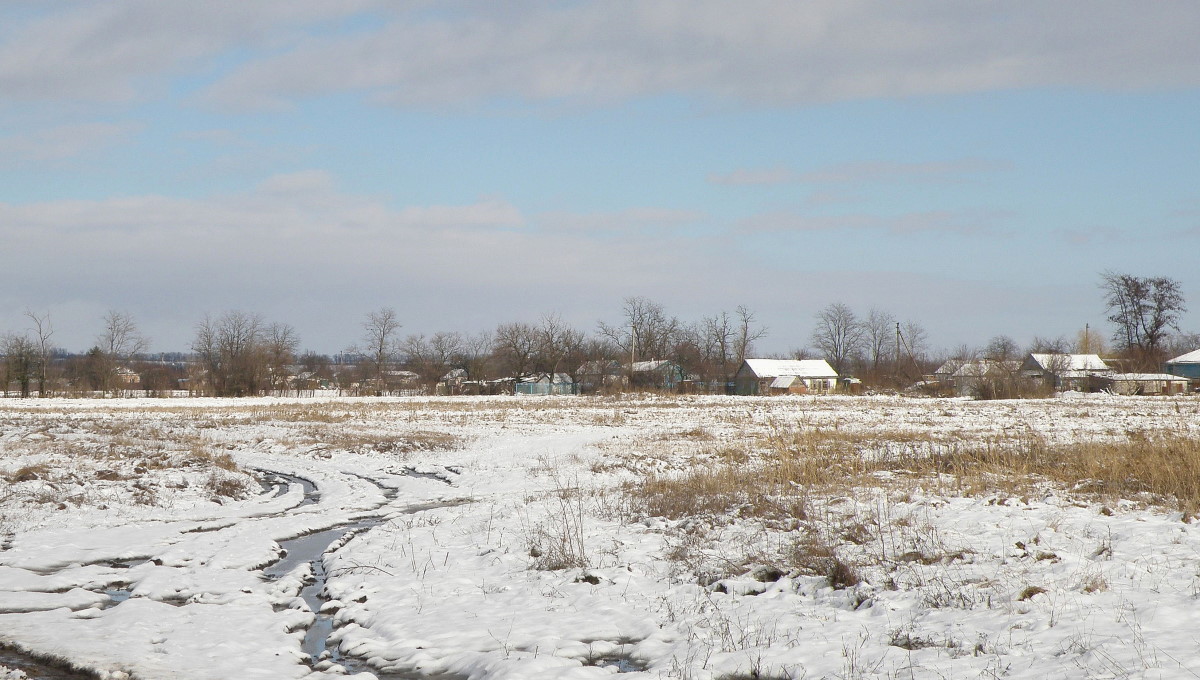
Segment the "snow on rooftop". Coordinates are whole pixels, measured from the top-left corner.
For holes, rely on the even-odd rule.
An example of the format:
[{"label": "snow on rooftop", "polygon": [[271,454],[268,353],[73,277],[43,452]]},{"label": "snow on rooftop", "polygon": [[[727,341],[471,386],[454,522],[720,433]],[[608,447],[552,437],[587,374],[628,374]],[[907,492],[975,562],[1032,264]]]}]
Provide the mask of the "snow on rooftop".
[{"label": "snow on rooftop", "polygon": [[1200,363],[1200,349],[1198,349],[1173,358],[1166,362],[1168,364],[1191,363]]},{"label": "snow on rooftop", "polygon": [[1104,371],[1111,369],[1097,354],[1064,354],[1042,353],[1033,353],[1029,356],[1040,366],[1044,369],[1055,368],[1071,371]]},{"label": "snow on rooftop", "polygon": [[745,362],[752,372],[759,378],[775,378],[783,376],[796,376],[806,378],[835,378],[839,376],[836,372],[824,359],[800,360],[746,359]]}]

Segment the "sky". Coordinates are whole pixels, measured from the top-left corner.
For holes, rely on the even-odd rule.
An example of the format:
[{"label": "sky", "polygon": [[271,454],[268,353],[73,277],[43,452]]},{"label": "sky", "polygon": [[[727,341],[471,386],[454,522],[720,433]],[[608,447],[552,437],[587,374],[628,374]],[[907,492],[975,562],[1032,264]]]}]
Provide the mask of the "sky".
[{"label": "sky", "polygon": [[132,314],[156,351],[186,351],[201,317],[236,309],[294,326],[304,348],[334,353],[357,341],[370,311],[393,307],[406,333],[474,332],[554,314],[586,331],[621,320],[624,298],[644,296],[686,322],[746,305],[768,329],[761,354],[807,347],[818,310],[842,302],[864,317],[872,307],[923,325],[934,348],[982,345],[991,337],[1072,337],[1086,325],[1109,331],[1099,283],[1103,271],[1176,278],[1195,311],[1182,315],[1182,331],[1200,330],[1200,96],[1200,5],[1191,0],[1133,1],[839,0],[475,2],[378,0],[211,0],[207,2],[7,0],[0,16],[0,333],[28,329],[27,311],[51,318],[56,345],[78,352],[92,345],[109,310]]}]

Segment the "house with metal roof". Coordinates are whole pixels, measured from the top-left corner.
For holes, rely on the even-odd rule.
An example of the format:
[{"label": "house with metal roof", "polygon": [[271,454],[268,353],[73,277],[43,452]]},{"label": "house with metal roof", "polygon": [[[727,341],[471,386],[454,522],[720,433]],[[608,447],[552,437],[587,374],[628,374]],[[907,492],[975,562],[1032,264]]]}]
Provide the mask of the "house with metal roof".
[{"label": "house with metal roof", "polygon": [[1047,389],[1060,390],[1093,391],[1097,389],[1095,378],[1101,376],[1112,374],[1113,370],[1097,354],[1030,353],[1021,365],[1021,374],[1023,378],[1039,382]]},{"label": "house with metal roof", "polygon": [[839,375],[824,359],[801,360],[745,359],[735,375],[736,392],[740,395],[765,395],[773,393],[789,393],[824,394],[836,391]]},{"label": "house with metal roof", "polygon": [[1166,362],[1164,367],[1166,373],[1187,378],[1191,380],[1200,380],[1200,350],[1196,350],[1191,352],[1178,356]]}]

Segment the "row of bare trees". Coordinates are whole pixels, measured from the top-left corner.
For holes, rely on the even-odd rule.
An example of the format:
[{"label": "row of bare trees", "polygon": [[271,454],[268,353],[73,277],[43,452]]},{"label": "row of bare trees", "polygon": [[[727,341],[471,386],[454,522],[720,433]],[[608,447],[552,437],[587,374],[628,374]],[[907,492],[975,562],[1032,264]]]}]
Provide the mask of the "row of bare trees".
[{"label": "row of bare trees", "polygon": [[[900,322],[889,312],[873,307],[865,317],[860,317],[848,306],[842,303],[832,303],[818,312],[810,341],[814,349],[829,362],[840,375],[853,374],[863,376],[869,383],[910,382],[928,371],[928,337],[924,328],[915,321]],[[805,356],[808,350],[798,350],[796,356]]]},{"label": "row of bare trees", "polygon": [[587,364],[614,362],[627,364],[634,361],[669,360],[678,368],[679,375],[696,376],[712,390],[723,390],[756,341],[766,334],[749,308],[741,305],[732,312],[722,311],[691,324],[669,315],[661,304],[643,297],[631,297],[624,299],[622,324],[601,322],[593,335],[571,325],[556,314],[545,315],[535,322],[520,321],[501,323],[493,330],[470,334],[442,331],[429,336],[422,334],[402,335],[402,325],[394,309],[384,308],[367,314],[360,340],[347,349],[347,353],[358,358],[356,384],[385,385],[388,369],[402,367],[421,376],[428,385],[455,369],[461,369],[466,380],[477,381],[508,377],[567,374],[576,381]]},{"label": "row of bare trees", "polygon": [[[690,322],[679,319],[654,300],[639,296],[624,298],[620,322],[600,322],[592,333],[574,327],[554,313],[536,320],[508,322],[475,334],[452,332],[404,335],[399,313],[387,307],[370,312],[362,322],[361,335],[336,361],[310,352],[298,355],[299,339],[293,326],[265,321],[260,315],[237,311],[205,316],[196,326],[189,374],[191,390],[219,396],[240,396],[298,390],[295,375],[299,369],[321,384],[352,385],[364,392],[388,391],[400,374],[426,388],[454,369],[469,381],[565,373],[576,379],[584,366],[598,363],[630,367],[638,361],[666,360],[701,389],[721,392],[767,332],[749,307],[741,306]],[[938,357],[931,356],[926,330],[914,320],[901,321],[885,310],[872,308],[863,317],[840,301],[817,311],[809,348],[793,350],[792,357],[803,358],[814,355],[826,358],[839,374],[861,376],[867,383],[900,385],[927,375],[941,359],[983,357],[1012,360],[1022,349],[1009,336],[997,335],[983,348],[962,347]],[[104,316],[94,346],[54,377],[54,329],[49,315],[26,311],[27,330],[0,336],[0,357],[4,362],[5,389],[24,395],[53,393],[55,380],[107,395],[122,389],[122,370],[146,351],[149,343],[130,314],[112,310]],[[1105,272],[1100,279],[1116,352],[1138,369],[1157,367],[1167,354],[1200,348],[1200,335],[1178,333],[1178,321],[1185,308],[1180,284],[1172,279]],[[1074,340],[1037,338],[1025,351],[1104,353],[1104,340],[1088,326]]]}]

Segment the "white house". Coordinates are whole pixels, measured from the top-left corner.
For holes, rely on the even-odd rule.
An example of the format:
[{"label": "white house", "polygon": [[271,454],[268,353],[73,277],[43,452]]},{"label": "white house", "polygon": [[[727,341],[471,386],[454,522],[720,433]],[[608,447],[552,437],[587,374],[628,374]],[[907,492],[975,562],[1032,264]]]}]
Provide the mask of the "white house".
[{"label": "white house", "polygon": [[823,359],[799,360],[746,359],[735,375],[737,394],[744,395],[764,395],[776,392],[823,394],[835,391],[838,383],[838,373]]},{"label": "white house", "polygon": [[1030,353],[1021,366],[1022,377],[1032,380],[1041,381],[1046,387],[1061,390],[1093,391],[1096,377],[1112,374],[1112,370],[1097,354],[1091,354]]}]

